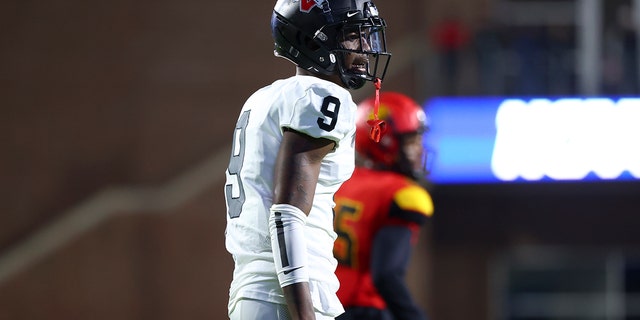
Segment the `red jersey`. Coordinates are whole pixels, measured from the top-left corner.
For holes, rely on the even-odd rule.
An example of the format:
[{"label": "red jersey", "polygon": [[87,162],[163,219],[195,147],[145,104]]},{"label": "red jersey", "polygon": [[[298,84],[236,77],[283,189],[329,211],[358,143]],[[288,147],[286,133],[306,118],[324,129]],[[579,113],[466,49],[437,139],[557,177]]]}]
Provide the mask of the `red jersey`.
[{"label": "red jersey", "polygon": [[386,304],[383,299],[378,293],[372,281],[370,265],[372,244],[377,231],[384,226],[395,225],[406,226],[411,229],[415,241],[419,227],[427,218],[433,214],[433,204],[431,198],[425,189],[404,175],[387,171],[378,171],[362,168],[356,168],[351,178],[344,183],[335,195],[336,208],[335,227],[338,237],[334,246],[334,255],[339,262],[336,273],[340,281],[338,296],[345,308],[352,306],[374,307],[380,309],[386,308]]}]

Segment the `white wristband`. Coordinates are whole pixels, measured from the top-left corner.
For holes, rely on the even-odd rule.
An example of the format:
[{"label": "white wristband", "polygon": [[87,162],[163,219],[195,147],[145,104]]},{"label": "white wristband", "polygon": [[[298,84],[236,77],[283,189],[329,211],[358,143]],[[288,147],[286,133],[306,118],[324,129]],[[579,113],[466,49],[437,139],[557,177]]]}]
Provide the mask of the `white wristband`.
[{"label": "white wristband", "polygon": [[286,204],[274,204],[270,209],[269,226],[272,248],[276,270],[279,282],[282,287],[295,283],[309,281],[307,262],[307,248],[304,230],[307,216],[301,210],[294,206]]}]

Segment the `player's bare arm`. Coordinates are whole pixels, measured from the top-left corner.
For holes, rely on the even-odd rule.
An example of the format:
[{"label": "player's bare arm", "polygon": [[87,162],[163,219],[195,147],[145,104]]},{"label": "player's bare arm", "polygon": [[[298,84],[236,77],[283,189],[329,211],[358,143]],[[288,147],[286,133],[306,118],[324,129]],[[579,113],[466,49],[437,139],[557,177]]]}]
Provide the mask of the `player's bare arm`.
[{"label": "player's bare arm", "polygon": [[[321,161],[334,147],[335,143],[326,139],[316,139],[292,130],[285,130],[276,161],[275,174],[274,197],[274,204],[287,204],[297,207],[307,216],[310,212],[320,169]],[[307,282],[299,282],[282,287],[289,311],[293,319],[316,319],[308,284]]]},{"label": "player's bare arm", "polygon": [[321,160],[335,147],[335,142],[324,138],[317,139],[292,130],[285,130],[276,162],[275,173],[274,198],[273,203],[284,203],[292,205],[303,211],[307,216],[310,212],[320,169]]}]

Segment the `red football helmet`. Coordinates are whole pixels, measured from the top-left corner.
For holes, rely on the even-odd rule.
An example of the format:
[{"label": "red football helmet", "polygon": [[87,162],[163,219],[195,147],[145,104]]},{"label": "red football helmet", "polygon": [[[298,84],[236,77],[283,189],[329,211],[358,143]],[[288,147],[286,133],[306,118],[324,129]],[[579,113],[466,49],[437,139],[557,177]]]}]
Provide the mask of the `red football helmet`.
[{"label": "red football helmet", "polygon": [[[364,157],[366,162],[372,162],[375,167],[396,171],[414,178],[423,178],[425,173],[425,162],[426,152],[422,150],[421,163],[415,164],[411,162],[401,148],[403,139],[411,134],[421,134],[428,129],[427,117],[421,106],[412,99],[400,93],[394,92],[380,92],[378,118],[386,122],[386,132],[378,143],[372,140],[369,135],[371,127],[366,121],[374,118],[374,98],[370,98],[363,101],[358,105],[356,121],[356,140],[355,147],[360,157]],[[421,170],[415,170],[418,166]]]}]

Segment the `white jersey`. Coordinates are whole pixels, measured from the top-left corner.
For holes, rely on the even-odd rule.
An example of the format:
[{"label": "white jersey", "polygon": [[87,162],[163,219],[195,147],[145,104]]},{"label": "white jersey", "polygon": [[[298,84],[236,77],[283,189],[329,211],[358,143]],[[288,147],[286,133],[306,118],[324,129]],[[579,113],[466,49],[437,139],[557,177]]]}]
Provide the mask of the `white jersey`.
[{"label": "white jersey", "polygon": [[323,159],[311,210],[306,221],[305,232],[307,239],[309,283],[314,306],[318,311],[329,316],[336,316],[344,311],[336,295],[340,283],[334,273],[337,263],[332,252],[336,234],[333,228],[333,196],[343,182],[350,177],[354,169],[354,150],[356,106],[349,91],[331,82],[314,77],[297,75],[287,79],[279,80],[253,94],[244,105],[235,129],[231,159],[226,175],[225,193],[227,208],[226,248],[234,257],[235,267],[230,292],[229,310],[233,309],[238,299],[248,298],[286,304],[283,294],[277,278],[271,246],[268,221],[273,198],[274,170],[276,158],[283,135],[283,128],[289,128],[316,138],[326,138],[336,142],[336,148]]}]

